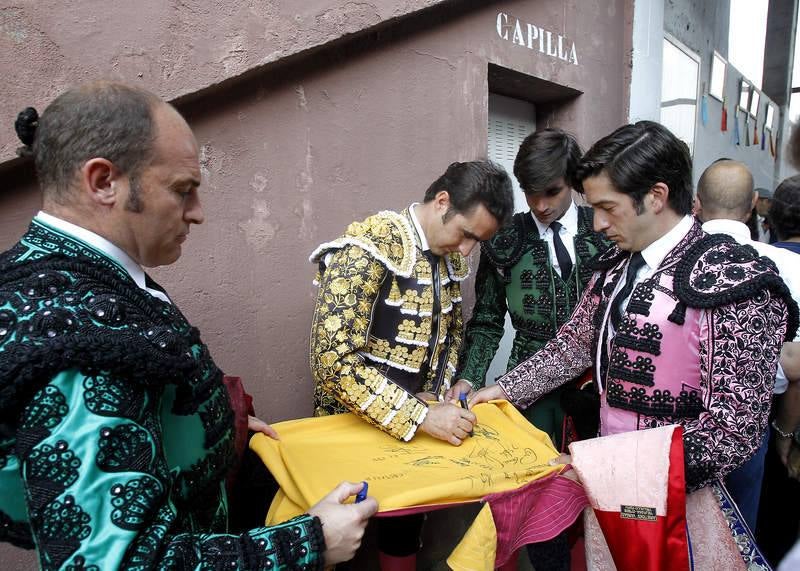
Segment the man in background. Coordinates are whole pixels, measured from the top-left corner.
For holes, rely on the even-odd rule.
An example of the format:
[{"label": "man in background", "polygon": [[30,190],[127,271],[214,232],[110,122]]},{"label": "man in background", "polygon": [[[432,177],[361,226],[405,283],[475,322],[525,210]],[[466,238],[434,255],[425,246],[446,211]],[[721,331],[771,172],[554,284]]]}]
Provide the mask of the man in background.
[{"label": "man in background", "polygon": [[[730,236],[741,244],[752,246],[761,255],[773,261],[796,303],[800,300],[800,257],[788,251],[751,239],[746,223],[755,204],[763,200],[753,189],[753,176],[744,164],[733,160],[717,161],[704,171],[698,182],[695,213],[702,222],[702,229],[709,234],[722,234]],[[764,462],[770,435],[768,428],[760,445],[753,456],[726,477],[726,485],[751,530],[755,531],[764,472]],[[779,363],[773,393],[780,396],[786,392],[789,382]],[[797,338],[794,343],[788,344],[797,347]]]},{"label": "man in background", "polygon": [[[796,540],[800,516],[800,480],[798,480],[800,451],[800,351],[796,342],[784,346],[781,363],[790,382],[786,391],[776,399],[770,445],[766,455],[764,481],[761,491],[761,500],[757,529],[757,536],[760,546],[771,563],[776,565]],[[800,174],[784,179],[776,189],[768,216],[770,223],[778,241],[773,246],[796,254],[800,253]],[[800,155],[800,141],[794,134],[789,149],[792,155]],[[798,165],[797,156],[793,156],[794,165]],[[787,569],[794,568],[787,564]]]},{"label": "man in background", "polygon": [[773,194],[770,189],[760,187],[755,189],[757,196],[757,200],[755,205],[756,215],[756,226],[758,233],[758,241],[764,243],[774,243],[777,239],[771,226],[768,216],[772,200]]},{"label": "man in background", "polygon": [[[572,312],[592,273],[587,261],[608,247],[608,243],[592,229],[592,209],[585,206],[578,207],[572,199],[573,180],[582,151],[573,136],[559,129],[546,129],[531,134],[522,142],[514,163],[514,172],[531,211],[515,214],[511,223],[490,240],[484,243],[475,285],[476,301],[472,316],[466,327],[457,378],[465,380],[476,390],[485,385],[487,372],[504,332],[506,313],[510,314],[515,333],[507,371],[531,356],[553,337]],[[524,411],[525,416],[538,428],[547,433],[560,451],[566,445],[562,436],[577,425],[580,438],[596,436],[599,402],[590,380],[574,383],[554,390]],[[567,426],[564,405],[572,405],[573,424]]]}]

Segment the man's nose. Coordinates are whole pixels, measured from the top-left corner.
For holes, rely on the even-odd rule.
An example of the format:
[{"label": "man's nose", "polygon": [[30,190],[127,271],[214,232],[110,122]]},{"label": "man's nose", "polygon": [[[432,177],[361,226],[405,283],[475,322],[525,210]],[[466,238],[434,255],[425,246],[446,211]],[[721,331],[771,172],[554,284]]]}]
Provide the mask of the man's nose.
[{"label": "man's nose", "polygon": [[608,227],[608,222],[604,215],[597,209],[595,209],[593,219],[593,227],[595,232],[600,232]]},{"label": "man's nose", "polygon": [[187,206],[184,215],[186,222],[194,224],[202,224],[205,218],[201,203],[198,197],[195,195],[190,198],[190,202]]},{"label": "man's nose", "polygon": [[541,213],[545,212],[548,208],[548,204],[544,197],[535,197],[531,199],[533,210],[537,212],[537,213]]}]

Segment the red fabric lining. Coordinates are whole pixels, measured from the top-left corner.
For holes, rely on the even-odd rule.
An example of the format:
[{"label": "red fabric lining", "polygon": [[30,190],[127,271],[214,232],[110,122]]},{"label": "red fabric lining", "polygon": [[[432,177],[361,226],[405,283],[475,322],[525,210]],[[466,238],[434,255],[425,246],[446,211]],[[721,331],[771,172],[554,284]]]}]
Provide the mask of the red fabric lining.
[{"label": "red fabric lining", "polygon": [[667,516],[657,516],[656,521],[646,521],[622,518],[619,511],[594,510],[618,571],[681,571],[690,569],[686,528],[686,505],[682,431],[682,427],[676,427],[671,436],[669,473],[667,483]]},{"label": "red fabric lining", "polygon": [[582,486],[568,478],[555,474],[532,482],[518,489],[491,495],[484,498],[489,502],[497,532],[497,547],[495,565],[501,567],[512,558],[519,548],[525,545],[552,539],[571,525],[589,503]]}]

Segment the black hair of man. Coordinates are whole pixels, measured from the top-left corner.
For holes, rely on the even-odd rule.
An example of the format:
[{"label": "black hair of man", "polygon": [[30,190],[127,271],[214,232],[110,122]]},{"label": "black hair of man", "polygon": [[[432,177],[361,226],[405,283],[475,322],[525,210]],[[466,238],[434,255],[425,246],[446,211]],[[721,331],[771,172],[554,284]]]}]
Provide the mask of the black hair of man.
[{"label": "black hair of man", "polygon": [[768,219],[771,229],[775,231],[779,240],[783,241],[788,239],[800,237],[800,174],[785,179],[777,188],[773,196],[768,215]]},{"label": "black hair of man", "polygon": [[704,222],[714,219],[725,219],[743,221],[749,217],[753,209],[754,184],[753,177],[747,166],[740,162],[732,160],[723,160],[712,163],[702,174],[698,182],[697,191],[697,196],[702,206],[701,218]]},{"label": "black hair of man", "polygon": [[[151,160],[156,132],[152,112],[156,106],[163,103],[157,96],[145,90],[112,82],[95,82],[68,90],[51,102],[39,118],[31,108],[21,112],[15,128],[27,147],[22,149],[33,155],[37,176],[43,192],[57,202],[63,202],[73,185],[79,170],[85,162],[93,158],[105,158],[111,162],[124,174],[130,176],[132,192],[138,188],[137,175]],[[132,196],[132,203],[136,206],[136,197]]]},{"label": "black hair of man", "polygon": [[693,200],[692,183],[692,162],[688,146],[665,127],[652,121],[639,121],[619,128],[609,135],[596,142],[582,158],[576,173],[576,190],[583,192],[583,181],[590,177],[605,173],[617,191],[631,196],[638,213],[642,210],[643,199],[655,184],[663,182],[669,189],[668,204],[675,213],[682,215],[691,214]]},{"label": "black hair of man", "polygon": [[456,162],[449,165],[445,173],[435,180],[426,191],[423,202],[430,202],[440,191],[447,191],[451,205],[444,217],[445,222],[456,214],[468,215],[481,203],[497,221],[500,227],[510,222],[514,207],[513,202],[513,189],[511,180],[504,168],[490,161],[471,161],[469,162]]},{"label": "black hair of man", "polygon": [[527,136],[520,146],[514,164],[514,174],[522,190],[527,194],[545,191],[561,178],[571,188],[574,184],[574,176],[582,154],[582,150],[574,136],[560,129],[554,128],[548,128],[543,130],[534,132]]}]

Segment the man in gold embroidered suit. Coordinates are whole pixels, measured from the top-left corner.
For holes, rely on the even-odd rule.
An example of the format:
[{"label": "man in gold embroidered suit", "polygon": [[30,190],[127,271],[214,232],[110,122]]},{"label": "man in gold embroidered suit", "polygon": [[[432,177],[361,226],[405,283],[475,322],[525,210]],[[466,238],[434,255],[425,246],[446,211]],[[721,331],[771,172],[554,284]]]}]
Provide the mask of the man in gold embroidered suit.
[{"label": "man in gold embroidered suit", "polygon": [[[462,326],[460,284],[469,273],[466,257],[478,241],[488,240],[510,217],[513,210],[512,184],[502,167],[483,161],[453,163],[426,191],[423,204],[416,203],[401,212],[384,211],[349,226],[342,237],[319,246],[311,255],[311,261],[319,264],[319,290],[311,333],[310,364],[315,381],[315,416],[350,411],[401,441],[410,441],[418,429],[458,446],[473,428],[475,416],[455,403],[459,387],[450,387],[461,344]],[[413,568],[423,518],[407,518],[382,518],[382,522],[405,521],[403,529],[379,529],[382,569]],[[406,526],[410,519],[418,523]]]}]

